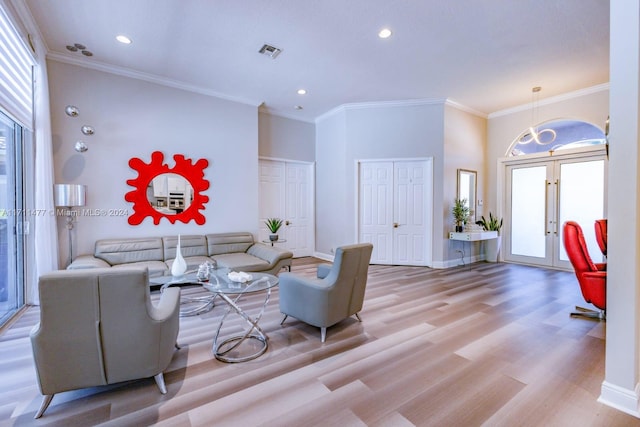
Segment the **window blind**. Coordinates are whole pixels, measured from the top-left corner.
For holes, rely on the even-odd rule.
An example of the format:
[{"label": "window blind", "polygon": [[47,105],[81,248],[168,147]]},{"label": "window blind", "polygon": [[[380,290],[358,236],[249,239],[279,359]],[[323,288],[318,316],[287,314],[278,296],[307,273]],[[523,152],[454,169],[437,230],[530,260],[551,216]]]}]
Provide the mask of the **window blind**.
[{"label": "window blind", "polygon": [[5,11],[0,7],[0,107],[17,121],[27,128],[33,128],[33,70],[34,60]]}]

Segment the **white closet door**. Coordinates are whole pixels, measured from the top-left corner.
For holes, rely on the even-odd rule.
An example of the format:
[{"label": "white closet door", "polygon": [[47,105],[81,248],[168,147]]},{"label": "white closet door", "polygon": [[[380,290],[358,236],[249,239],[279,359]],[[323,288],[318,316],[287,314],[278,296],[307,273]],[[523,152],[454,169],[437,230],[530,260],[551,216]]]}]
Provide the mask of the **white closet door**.
[{"label": "white closet door", "polygon": [[393,264],[400,265],[426,265],[426,244],[427,230],[426,225],[430,215],[426,210],[427,205],[425,188],[428,183],[426,179],[426,163],[421,161],[408,162],[395,162],[394,167],[394,209],[395,215],[393,233]]},{"label": "white closet door", "polygon": [[286,163],[286,203],[285,225],[287,240],[287,247],[293,252],[296,257],[309,256],[313,255],[313,216],[312,189],[311,175],[309,165],[304,164]]},{"label": "white closet door", "polygon": [[313,164],[260,159],[259,164],[260,171],[259,176],[260,184],[259,193],[260,225],[260,240],[268,240],[269,232],[264,224],[266,218],[276,217],[281,219],[285,222],[278,232],[279,240],[278,247],[292,251],[295,257],[312,256],[314,247],[313,192]]},{"label": "white closet door", "polygon": [[376,264],[412,265],[427,266],[431,264],[432,192],[432,164],[430,160],[419,160],[417,161],[398,161],[364,162],[360,163],[359,186],[359,220],[360,242],[371,242],[374,246],[371,263]]},{"label": "white closet door", "polygon": [[393,264],[393,162],[368,162],[360,164],[360,242],[373,243],[373,250],[371,258],[371,264]]}]

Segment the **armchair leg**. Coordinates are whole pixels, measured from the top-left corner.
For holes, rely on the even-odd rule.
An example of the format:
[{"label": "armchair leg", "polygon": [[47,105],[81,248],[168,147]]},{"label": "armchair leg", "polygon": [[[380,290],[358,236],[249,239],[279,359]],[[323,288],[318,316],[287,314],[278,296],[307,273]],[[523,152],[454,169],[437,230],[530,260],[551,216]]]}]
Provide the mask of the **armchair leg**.
[{"label": "armchair leg", "polygon": [[356,314],[355,312],[355,315],[358,321],[361,322],[362,322],[362,320],[357,312]]},{"label": "armchair leg", "polygon": [[326,339],[326,327],[321,327],[321,342],[324,343]]},{"label": "armchair leg", "polygon": [[285,314],[284,317],[280,323],[280,325],[284,325],[283,324],[287,318],[289,316]]},{"label": "armchair leg", "polygon": [[166,394],[167,392],[166,386],[164,380],[163,374],[162,372],[154,376],[154,379],[161,393],[162,394]]},{"label": "armchair leg", "polygon": [[602,320],[606,320],[606,312],[603,310],[593,310],[582,307],[576,306],[576,311],[569,314],[572,317],[577,317],[575,316],[597,319]]},{"label": "armchair leg", "polygon": [[176,350],[180,350],[181,349],[180,345],[176,342],[175,344],[175,348]]},{"label": "armchair leg", "polygon": [[39,409],[34,418],[37,419],[41,417],[44,413],[48,407],[52,400],[54,395],[52,394],[50,395],[45,395],[43,396],[43,400]]}]

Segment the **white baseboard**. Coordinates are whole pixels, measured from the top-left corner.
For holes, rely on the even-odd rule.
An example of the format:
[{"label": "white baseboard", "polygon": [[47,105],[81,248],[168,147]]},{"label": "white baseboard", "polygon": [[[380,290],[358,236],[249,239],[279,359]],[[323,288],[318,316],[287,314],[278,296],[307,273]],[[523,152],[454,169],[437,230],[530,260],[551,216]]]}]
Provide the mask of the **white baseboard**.
[{"label": "white baseboard", "polygon": [[[469,265],[469,263],[473,263],[484,260],[484,256],[477,255],[472,257],[470,261],[467,256],[464,261],[464,265],[460,258],[453,259],[442,261],[433,262],[430,268],[439,269],[443,269],[457,267],[465,265]],[[314,252],[313,256],[328,262],[333,262],[335,257],[333,254],[327,254],[318,252]]]},{"label": "white baseboard", "polygon": [[333,262],[334,258],[334,255],[332,254],[327,254],[316,252],[315,251],[313,257],[321,259],[326,261]]},{"label": "white baseboard", "polygon": [[636,417],[640,418],[639,404],[640,402],[640,384],[637,384],[635,390],[626,389],[604,381],[601,387],[601,394],[597,401],[599,402]]}]

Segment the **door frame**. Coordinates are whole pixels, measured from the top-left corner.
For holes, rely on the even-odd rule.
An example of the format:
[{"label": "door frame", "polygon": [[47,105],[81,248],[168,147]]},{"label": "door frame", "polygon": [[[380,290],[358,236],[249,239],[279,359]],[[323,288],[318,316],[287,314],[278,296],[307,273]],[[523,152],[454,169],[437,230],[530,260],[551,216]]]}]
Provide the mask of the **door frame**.
[{"label": "door frame", "polygon": [[434,225],[434,201],[433,197],[434,191],[434,157],[417,157],[415,158],[385,158],[355,159],[354,162],[354,212],[355,216],[354,221],[355,226],[354,228],[355,232],[354,241],[360,242],[361,225],[360,222],[360,166],[362,163],[399,162],[425,162],[428,166],[430,170],[430,183],[424,186],[424,199],[426,204],[425,209],[426,218],[425,231],[427,235],[425,235],[425,260],[422,266],[433,267],[433,247]]},{"label": "door frame", "polygon": [[[605,158],[605,178],[604,207],[605,217],[607,212],[608,196],[606,181],[607,177],[608,160],[607,147],[604,145],[597,145],[572,149],[565,149],[558,151],[552,151],[521,156],[503,157],[497,159],[496,192],[496,204],[497,216],[504,219],[504,230],[510,229],[510,219],[505,216],[507,209],[506,179],[507,167],[515,165],[523,165],[562,160],[569,160]],[[498,261],[504,261],[504,255],[501,250]],[[564,269],[560,267],[548,267],[551,268]]]}]

